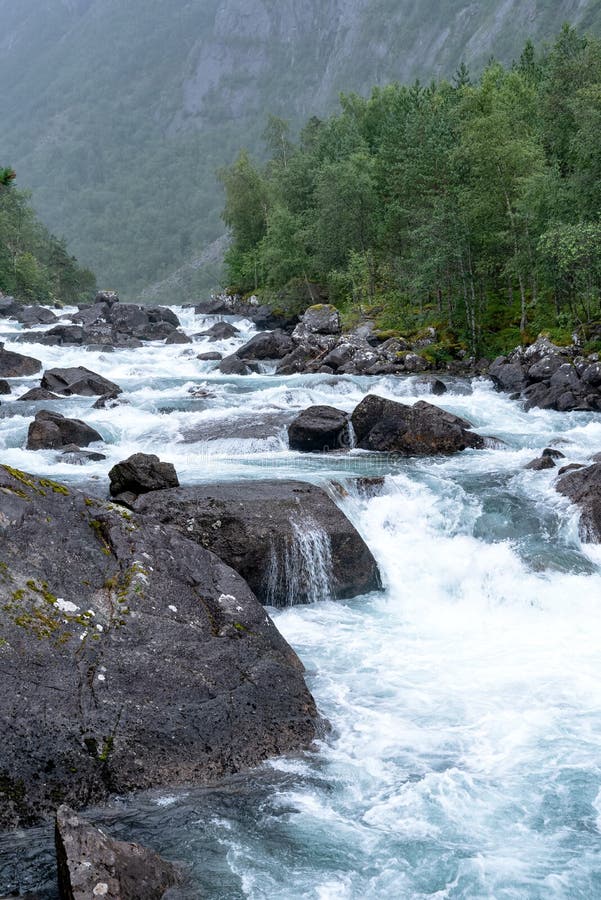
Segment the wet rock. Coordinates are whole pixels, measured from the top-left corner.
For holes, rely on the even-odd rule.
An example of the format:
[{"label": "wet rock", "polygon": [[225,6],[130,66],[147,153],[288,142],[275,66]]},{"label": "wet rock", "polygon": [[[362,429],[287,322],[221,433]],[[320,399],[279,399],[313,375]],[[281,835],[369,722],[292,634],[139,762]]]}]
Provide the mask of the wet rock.
[{"label": "wet rock", "polygon": [[573,463],[564,466],[559,469],[558,476],[561,476],[570,472],[585,468],[584,464]]},{"label": "wet rock", "polygon": [[0,316],[7,318],[11,317],[16,312],[21,308],[22,304],[17,301],[14,297],[0,294]]},{"label": "wet rock", "polygon": [[84,330],[82,326],[76,325],[58,325],[41,334],[37,332],[25,334],[22,338],[46,345],[56,346],[71,345],[81,345],[84,340]]},{"label": "wet rock", "polygon": [[73,395],[92,396],[121,393],[121,388],[116,384],[86,368],[81,366],[69,368],[56,368],[45,371],[41,381],[41,387],[65,396]]},{"label": "wet rock", "polygon": [[223,354],[216,351],[208,352],[197,355],[197,359],[201,361],[219,361],[223,359]]},{"label": "wet rock", "polygon": [[305,452],[323,452],[340,450],[349,448],[351,443],[349,427],[349,417],[347,413],[329,406],[313,406],[300,413],[288,427],[289,449]]},{"label": "wet rock", "polygon": [[252,374],[253,371],[256,371],[256,366],[246,361],[239,358],[234,354],[223,359],[219,364],[219,369],[223,374],[230,375],[247,375]]},{"label": "wet rock", "polygon": [[408,353],[402,358],[404,368],[407,373],[419,373],[428,370],[430,367],[430,363],[423,357],[414,353]]},{"label": "wet rock", "polygon": [[545,448],[541,454],[543,458],[548,457],[555,460],[565,458],[565,455],[560,451],[555,448]]},{"label": "wet rock", "polygon": [[171,527],[139,518],[56,482],[0,467],[0,619],[2,668],[0,766],[1,779],[0,828],[30,825],[53,813],[61,802],[74,807],[88,806],[110,797],[157,786],[203,784],[261,763],[270,756],[305,749],[315,737],[319,718],[305,684],[301,662],[279,633],[244,581],[218,558]]},{"label": "wet rock", "polygon": [[520,392],[526,388],[528,384],[526,369],[519,360],[512,360],[505,357],[498,357],[491,365],[489,369],[489,375],[498,389],[507,392]]},{"label": "wet rock", "polygon": [[101,461],[107,459],[106,455],[96,451],[83,450],[75,444],[69,444],[62,448],[61,453],[62,461],[76,465],[82,465],[89,461]]},{"label": "wet rock", "polygon": [[261,332],[253,336],[248,343],[236,351],[236,356],[245,360],[252,360],[281,359],[286,356],[293,350],[295,346],[294,342],[289,335],[282,331],[268,331]]},{"label": "wet rock", "polygon": [[137,495],[173,487],[179,486],[179,482],[175,468],[171,463],[161,462],[157,456],[152,454],[136,453],[125,460],[116,464],[109,472],[110,486],[110,494],[115,497],[125,493]]},{"label": "wet rock", "polygon": [[178,344],[188,344],[193,343],[192,339],[188,335],[181,331],[175,330],[169,334],[165,340],[165,345]]},{"label": "wet rock", "polygon": [[358,447],[362,449],[413,456],[454,453],[469,448],[481,448],[485,446],[485,440],[471,430],[471,423],[424,401],[419,401],[411,406],[384,399],[376,395],[368,395],[353,412],[351,419]]},{"label": "wet rock", "polygon": [[17,398],[20,401],[33,402],[49,400],[58,400],[63,399],[58,395],[46,389],[38,387],[39,388],[34,388]]},{"label": "wet rock", "polygon": [[242,575],[262,602],[280,606],[315,599],[314,592],[320,585],[320,570],[324,574],[322,590],[336,598],[347,598],[381,588],[377,565],[369,549],[354,527],[324,491],[312,485],[291,481],[253,481],[227,484],[189,487],[149,494],[139,498],[133,506],[137,512],[161,523],[175,526],[178,530],[209,549]]},{"label": "wet rock", "polygon": [[540,471],[555,468],[556,465],[552,457],[544,455],[533,460],[523,467],[526,469],[536,471]]},{"label": "wet rock", "polygon": [[426,376],[418,379],[417,384],[429,387],[432,394],[436,396],[441,396],[447,393],[448,389],[445,383],[439,379],[432,376]]},{"label": "wet rock", "polygon": [[112,392],[101,396],[96,400],[92,406],[92,409],[112,409],[122,405],[127,405],[129,401],[122,398],[118,392]]},{"label": "wet rock", "polygon": [[55,449],[74,444],[80,447],[85,447],[92,443],[103,440],[102,436],[93,428],[82,421],[77,419],[69,419],[58,413],[42,410],[36,413],[34,421],[29,425],[26,448],[30,450]]},{"label": "wet rock", "polygon": [[556,487],[559,492],[581,508],[580,533],[583,540],[587,542],[601,543],[601,463],[596,463],[590,466],[565,474],[557,483]]},{"label": "wet rock", "polygon": [[212,341],[219,341],[232,338],[239,334],[239,329],[227,322],[218,322],[205,331],[199,333],[199,336],[208,337]]},{"label": "wet rock", "polygon": [[42,363],[37,359],[6,350],[4,348],[4,344],[0,342],[0,377],[4,378],[27,377],[35,374],[40,371],[42,367]]},{"label": "wet rock", "polygon": [[0,395],[11,395],[11,388],[9,383],[5,379],[0,379]]},{"label": "wet rock", "polygon": [[152,851],[138,844],[114,840],[102,831],[79,817],[68,806],[61,806],[57,812],[55,827],[55,838],[58,868],[59,891],[63,900],[92,900],[103,896],[112,900],[161,900],[167,890],[180,882],[180,876],[174,865],[166,861]]},{"label": "wet rock", "polygon": [[57,317],[48,307],[33,305],[31,306],[24,306],[20,307],[13,312],[12,317],[22,324],[26,326],[45,324],[50,324],[56,322]]}]

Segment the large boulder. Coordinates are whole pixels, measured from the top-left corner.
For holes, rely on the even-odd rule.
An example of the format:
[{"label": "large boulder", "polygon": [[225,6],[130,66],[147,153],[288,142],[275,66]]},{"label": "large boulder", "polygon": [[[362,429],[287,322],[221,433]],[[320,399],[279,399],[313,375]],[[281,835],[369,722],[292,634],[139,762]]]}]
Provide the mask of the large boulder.
[{"label": "large boulder", "polygon": [[227,322],[218,322],[205,331],[199,333],[199,336],[207,337],[212,341],[219,341],[229,339],[234,337],[239,333],[239,329]]},{"label": "large boulder", "polygon": [[368,547],[348,519],[324,491],[313,485],[292,481],[254,481],[227,484],[195,486],[143,495],[134,503],[134,510],[161,523],[172,525],[186,535],[209,549],[242,575],[262,602],[278,606],[329,598],[348,598],[380,588],[380,578],[377,565]]},{"label": "large boulder", "polygon": [[307,452],[321,452],[348,449],[351,443],[348,414],[333,407],[327,406],[313,406],[300,413],[288,427],[289,449]]},{"label": "large boulder", "polygon": [[85,447],[92,443],[103,440],[102,436],[93,428],[80,420],[67,418],[58,413],[42,410],[36,413],[34,421],[29,426],[26,448],[30,450],[55,449],[74,444],[80,447]]},{"label": "large boulder", "polygon": [[136,453],[125,460],[116,464],[109,472],[110,486],[110,494],[115,497],[124,494],[138,495],[150,492],[179,486],[179,481],[173,464],[160,461],[158,456],[152,454]]},{"label": "large boulder", "polygon": [[39,360],[13,352],[4,349],[4,345],[0,342],[0,377],[6,378],[23,377],[27,377],[35,374],[41,370],[42,364]]},{"label": "large boulder", "polygon": [[97,292],[94,301],[95,304],[107,304],[109,307],[114,305],[115,303],[119,303],[119,297],[117,292],[110,290],[103,290]]},{"label": "large boulder", "polygon": [[121,394],[121,389],[118,385],[86,368],[81,366],[69,368],[56,368],[45,371],[41,381],[41,387],[64,396],[74,395],[93,396],[101,396],[107,394]]},{"label": "large boulder", "polygon": [[48,307],[34,305],[30,306],[24,306],[20,307],[13,312],[12,317],[24,325],[29,326],[41,324],[50,324],[56,322],[57,317]]},{"label": "large boulder", "polygon": [[62,802],[75,807],[96,803],[112,795],[159,786],[205,783],[259,764],[272,755],[298,751],[313,742],[318,722],[315,706],[305,685],[302,665],[244,581],[215,556],[172,528],[136,516],[53,481],[0,466],[0,666],[3,674],[0,695],[0,829],[31,824],[53,813]]},{"label": "large boulder", "polygon": [[0,316],[8,318],[11,317],[22,308],[22,304],[13,297],[5,295],[0,292]]},{"label": "large boulder", "polygon": [[470,448],[483,448],[485,443],[482,437],[470,430],[472,426],[469,422],[425,401],[419,401],[412,406],[385,399],[376,395],[368,395],[355,409],[351,418],[357,445],[360,449],[397,453],[409,456],[416,456],[453,453]]},{"label": "large boulder", "polygon": [[261,360],[270,360],[281,359],[290,353],[295,348],[295,344],[291,337],[283,331],[279,330],[262,332],[255,335],[244,345],[236,351],[236,356],[242,359]]},{"label": "large boulder", "polygon": [[559,492],[581,507],[580,532],[582,539],[587,542],[601,543],[601,462],[597,462],[593,465],[570,472],[561,477],[556,486]]},{"label": "large boulder", "polygon": [[319,304],[309,307],[303,314],[299,323],[292,334],[295,339],[301,339],[310,334],[318,334],[337,335],[341,333],[341,324],[340,315],[336,307],[329,304]]},{"label": "large boulder", "polygon": [[177,869],[152,851],[138,844],[114,840],[102,831],[76,815],[69,807],[63,805],[57,811],[55,829],[59,892],[62,900],[94,900],[98,897],[105,897],[111,900],[161,900],[169,888],[179,884],[180,878]]}]

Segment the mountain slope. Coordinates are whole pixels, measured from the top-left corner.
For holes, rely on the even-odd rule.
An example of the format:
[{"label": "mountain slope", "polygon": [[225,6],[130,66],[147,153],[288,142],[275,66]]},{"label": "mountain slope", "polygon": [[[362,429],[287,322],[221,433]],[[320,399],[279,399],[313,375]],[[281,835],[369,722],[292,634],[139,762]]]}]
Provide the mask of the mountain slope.
[{"label": "mountain slope", "polygon": [[[169,0],[19,0],[0,0],[0,57],[2,160],[18,169],[20,183],[33,188],[38,211],[53,230],[65,235],[81,262],[94,268],[103,283],[133,292],[168,278],[170,273],[196,257],[220,232],[221,197],[214,170],[229,161],[241,145],[258,148],[268,112],[296,121],[331,110],[339,90],[365,92],[375,83],[452,74],[463,59],[476,69],[492,54],[507,60],[518,54],[527,34],[540,41],[554,36],[564,20],[600,32],[601,10],[597,0],[483,0],[479,4],[459,0],[333,0],[326,4],[315,0]],[[202,281],[202,267],[186,288],[193,292]]]}]

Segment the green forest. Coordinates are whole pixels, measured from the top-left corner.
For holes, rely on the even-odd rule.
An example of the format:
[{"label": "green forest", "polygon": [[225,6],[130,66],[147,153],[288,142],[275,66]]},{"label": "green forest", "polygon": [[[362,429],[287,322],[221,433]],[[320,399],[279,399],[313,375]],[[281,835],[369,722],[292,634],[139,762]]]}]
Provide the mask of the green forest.
[{"label": "green forest", "polygon": [[294,142],[284,121],[272,117],[265,135],[271,159],[263,165],[244,152],[220,174],[227,195],[223,217],[233,237],[226,259],[228,281],[233,291],[283,297],[296,283],[322,283],[350,325],[362,315],[374,316],[381,331],[410,333],[435,324],[441,336],[440,355],[459,345],[478,355],[495,355],[546,331],[555,341],[570,341],[574,328],[590,339],[601,316],[601,42],[565,26],[553,45],[539,52],[530,41],[512,66],[491,61],[476,80],[463,64],[450,81],[377,87],[368,99],[352,94],[341,97],[341,111],[327,119],[310,118]]},{"label": "green forest", "polygon": [[30,196],[27,192],[17,190],[15,183],[16,173],[9,167],[0,167],[0,293],[9,294],[26,303],[56,303],[73,304],[89,298],[95,287],[95,277],[90,271],[79,267],[76,260],[68,253],[65,242],[53,236],[37,218],[29,202]]}]

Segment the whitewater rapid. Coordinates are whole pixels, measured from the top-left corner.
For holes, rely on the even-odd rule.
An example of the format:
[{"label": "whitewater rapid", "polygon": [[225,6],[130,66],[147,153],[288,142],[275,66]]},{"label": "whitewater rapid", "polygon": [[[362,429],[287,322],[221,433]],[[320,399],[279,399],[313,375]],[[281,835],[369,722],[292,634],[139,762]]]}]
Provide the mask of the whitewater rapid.
[{"label": "whitewater rapid", "polygon": [[[417,378],[326,376],[276,377],[268,366],[257,376],[225,376],[195,356],[211,349],[229,354],[254,333],[250,322],[234,321],[242,333],[230,341],[166,347],[158,343],[139,349],[102,353],[11,342],[20,326],[0,322],[5,348],[31,354],[49,366],[84,365],[121,385],[127,405],[92,411],[90,398],[71,398],[58,404],[16,404],[9,402],[40,379],[21,379],[0,407],[1,462],[106,492],[108,468],[134,451],[154,452],[176,465],[182,484],[248,478],[295,477],[324,485],[361,532],[380,564],[386,591],[344,602],[322,601],[271,612],[279,629],[303,659],[310,688],[330,728],[312,754],[280,759],[210,790],[163,792],[121,801],[101,814],[115,832],[130,835],[191,866],[198,887],[189,896],[262,900],[385,900],[433,898],[511,900],[601,898],[601,552],[578,539],[578,512],[553,490],[556,471],[532,472],[523,465],[551,444],[571,462],[584,462],[601,449],[601,417],[597,414],[530,411],[494,391],[488,381],[449,381],[450,393],[432,401],[472,421],[480,433],[501,439],[487,449],[444,458],[405,460],[360,453],[304,455],[287,450],[286,426],[296,411],[317,403],[351,410],[369,392],[410,403],[429,391]],[[83,419],[105,436],[107,460],[75,467],[61,460],[54,451],[33,452],[22,449],[33,412],[43,406]],[[50,871],[47,833],[0,839],[0,854],[27,846],[32,880]],[[384,476],[382,492],[370,499],[356,487],[358,475]],[[187,333],[196,334],[212,322],[175,307]],[[15,870],[0,864],[0,888],[8,891]]]}]

